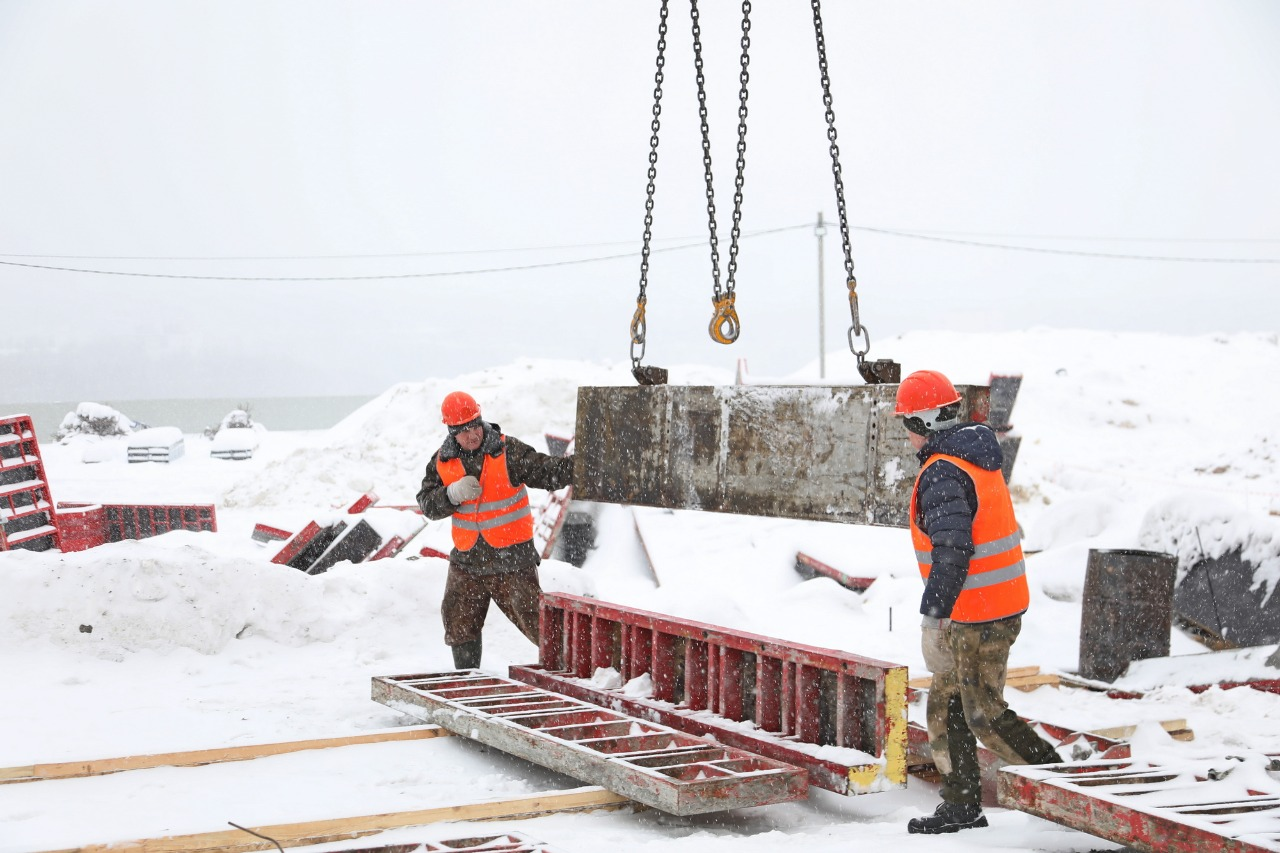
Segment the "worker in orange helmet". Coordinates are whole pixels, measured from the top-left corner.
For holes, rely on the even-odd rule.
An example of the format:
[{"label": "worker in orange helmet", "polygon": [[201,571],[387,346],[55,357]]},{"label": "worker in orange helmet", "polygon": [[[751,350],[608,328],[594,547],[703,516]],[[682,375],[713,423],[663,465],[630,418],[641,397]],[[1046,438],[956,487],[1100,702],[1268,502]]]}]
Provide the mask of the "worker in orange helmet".
[{"label": "worker in orange helmet", "polygon": [[1029,602],[1020,531],[1002,472],[1003,454],[995,434],[986,424],[960,421],[961,398],[949,379],[938,371],[924,370],[908,375],[899,386],[895,406],[921,463],[910,501],[910,530],[924,587],[920,610],[923,618],[922,651],[932,678],[927,700],[927,722],[931,753],[942,778],[942,803],[932,815],[910,819],[908,833],[935,834],[988,826],[982,811],[977,739],[1008,764],[1047,764],[1061,761],[1056,751],[1009,708],[1003,697],[1008,658]]},{"label": "worker in orange helmet", "polygon": [[433,519],[451,517],[453,545],[441,609],[447,645],[451,647],[456,669],[478,668],[482,654],[482,631],[491,599],[532,643],[539,643],[539,555],[533,544],[534,522],[526,486],[553,491],[572,484],[573,457],[551,457],[502,432],[498,425],[484,421],[477,401],[469,394],[457,390],[444,397],[440,414],[449,434],[428,464],[416,500],[426,516]]}]

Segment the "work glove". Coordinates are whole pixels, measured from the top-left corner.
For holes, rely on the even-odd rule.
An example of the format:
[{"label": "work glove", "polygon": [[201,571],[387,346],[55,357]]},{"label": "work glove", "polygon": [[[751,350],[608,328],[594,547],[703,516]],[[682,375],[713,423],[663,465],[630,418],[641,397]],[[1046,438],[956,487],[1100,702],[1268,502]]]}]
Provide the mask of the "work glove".
[{"label": "work glove", "polygon": [[950,644],[950,619],[940,619],[933,617],[924,617],[922,625],[922,651],[926,667],[933,675],[951,672],[955,667],[954,655]]},{"label": "work glove", "polygon": [[446,489],[449,500],[456,505],[476,500],[480,495],[482,490],[477,477],[468,475],[450,484]]}]

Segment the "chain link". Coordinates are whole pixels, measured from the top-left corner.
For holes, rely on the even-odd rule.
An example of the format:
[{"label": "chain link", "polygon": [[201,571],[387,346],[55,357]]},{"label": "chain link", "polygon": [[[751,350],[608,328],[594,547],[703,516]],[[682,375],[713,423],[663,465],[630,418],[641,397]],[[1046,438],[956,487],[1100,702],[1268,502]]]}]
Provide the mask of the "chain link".
[{"label": "chain link", "polygon": [[740,326],[735,306],[735,284],[741,224],[742,189],[744,185],[749,83],[750,14],[751,0],[743,0],[743,12],[741,45],[738,137],[736,149],[734,205],[725,286],[722,290],[712,162],[699,15],[697,0],[691,0],[691,15],[695,70],[706,189],[710,252],[713,281],[713,305],[715,309],[708,332],[715,342],[731,344],[738,338]]},{"label": "chain link", "polygon": [[[848,332],[850,348],[861,366],[870,347],[869,335],[860,320],[847,213],[839,154],[825,42],[821,16],[820,0],[811,0],[813,15],[827,130],[837,204],[838,216],[849,298],[850,311],[852,324]],[[865,349],[859,350],[854,343],[857,337],[862,337],[866,345]]]},{"label": "chain link", "polygon": [[666,39],[668,28],[668,0],[661,0],[654,92],[654,102],[652,110],[650,149],[648,161],[646,196],[639,290],[636,309],[630,326],[631,340],[630,353],[633,369],[638,369],[645,353],[647,330],[646,314],[647,300],[647,280],[651,247],[654,202],[658,155],[662,89],[664,74]]}]

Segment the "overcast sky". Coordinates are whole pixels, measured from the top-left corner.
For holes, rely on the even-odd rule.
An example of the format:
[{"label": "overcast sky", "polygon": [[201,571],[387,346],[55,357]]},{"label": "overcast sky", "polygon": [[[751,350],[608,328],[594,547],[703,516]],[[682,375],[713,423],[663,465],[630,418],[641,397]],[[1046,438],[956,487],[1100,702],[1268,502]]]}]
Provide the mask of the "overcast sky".
[{"label": "overcast sky", "polygon": [[[460,373],[524,355],[625,361],[638,284],[659,3],[501,0],[450,2],[0,0],[0,402],[378,393],[394,382]],[[823,15],[856,272],[873,357],[895,357],[892,336],[911,329],[1015,329],[1045,326],[1200,333],[1277,329],[1280,265],[1094,258],[1057,252],[1280,260],[1280,3],[1270,1],[826,2]],[[708,340],[712,287],[688,4],[671,2],[654,220],[655,246],[675,249],[654,254],[649,276],[648,361],[657,364],[749,362],[754,374],[787,374],[818,356],[816,213],[826,213],[826,345],[840,359],[850,319],[809,4],[758,1],[752,13],[746,183],[737,287],[742,339],[729,348]],[[741,4],[701,0],[701,18],[723,263],[727,262],[736,124]],[[909,238],[867,228],[1056,252],[1028,252]],[[199,276],[347,279],[338,281],[201,280]],[[195,277],[163,278],[49,270],[34,266]],[[562,264],[558,266],[446,277],[441,272]]]}]

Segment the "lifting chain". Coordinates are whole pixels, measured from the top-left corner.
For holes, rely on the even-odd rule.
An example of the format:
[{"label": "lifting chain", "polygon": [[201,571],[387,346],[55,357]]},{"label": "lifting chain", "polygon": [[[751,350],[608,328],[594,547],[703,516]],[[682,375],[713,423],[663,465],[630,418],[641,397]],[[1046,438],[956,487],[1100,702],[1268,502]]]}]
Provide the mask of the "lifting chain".
[{"label": "lifting chain", "polygon": [[748,107],[750,28],[751,1],[743,0],[742,7],[739,109],[738,133],[734,201],[730,244],[725,286],[722,291],[720,276],[720,260],[717,231],[711,150],[702,55],[701,35],[697,0],[691,0],[692,32],[706,191],[713,286],[713,304],[715,309],[709,328],[710,337],[718,343],[731,344],[739,337],[740,324],[735,305],[735,283],[740,233],[741,209],[743,195]]},{"label": "lifting chain", "polygon": [[[821,15],[820,0],[811,0],[829,145],[834,181],[851,319],[851,324],[847,335],[850,348],[857,360],[859,372],[869,384],[899,381],[900,367],[896,362],[883,359],[869,363],[864,359],[870,348],[869,331],[860,321],[856,279],[854,271],[837,136]],[[857,347],[859,336],[864,344],[862,350]]]},{"label": "lifting chain", "polygon": [[652,110],[651,133],[645,209],[641,267],[637,306],[630,325],[631,342],[630,353],[635,378],[644,384],[663,384],[647,382],[642,378],[647,370],[661,370],[654,368],[641,368],[641,362],[644,357],[646,345],[647,324],[645,315],[647,303],[647,280],[651,247],[656,171],[658,155],[662,89],[664,73],[668,10],[668,0],[661,0],[654,91],[654,102]]}]

